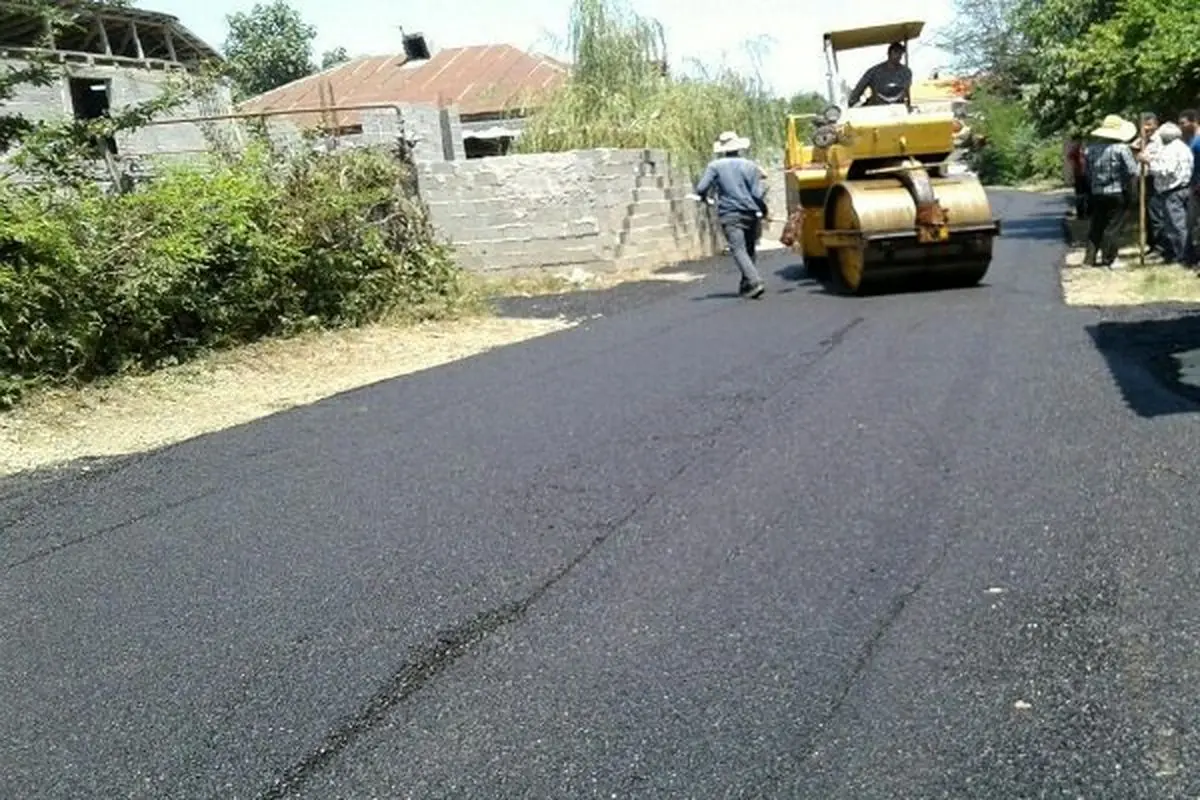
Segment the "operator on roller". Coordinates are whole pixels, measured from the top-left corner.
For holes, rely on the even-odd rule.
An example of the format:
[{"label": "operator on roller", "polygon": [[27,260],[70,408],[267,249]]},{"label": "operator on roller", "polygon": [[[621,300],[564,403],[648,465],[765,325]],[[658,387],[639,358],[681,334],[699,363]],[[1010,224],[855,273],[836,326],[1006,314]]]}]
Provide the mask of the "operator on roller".
[{"label": "operator on roller", "polygon": [[849,96],[848,105],[853,107],[858,105],[865,91],[870,87],[871,93],[864,105],[906,104],[910,106],[910,91],[912,83],[912,73],[909,67],[901,62],[906,49],[902,43],[896,42],[889,45],[887,60],[869,68]]}]

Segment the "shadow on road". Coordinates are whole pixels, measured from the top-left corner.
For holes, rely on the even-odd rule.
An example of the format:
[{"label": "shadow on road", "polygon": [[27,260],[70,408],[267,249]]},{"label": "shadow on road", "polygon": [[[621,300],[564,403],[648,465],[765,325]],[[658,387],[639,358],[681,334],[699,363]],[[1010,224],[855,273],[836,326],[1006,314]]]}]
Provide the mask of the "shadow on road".
[{"label": "shadow on road", "polygon": [[1200,411],[1200,310],[1187,310],[1180,315],[1167,318],[1130,321],[1105,321],[1088,327],[1088,332],[1105,360],[1129,407],[1140,416],[1147,418]]}]

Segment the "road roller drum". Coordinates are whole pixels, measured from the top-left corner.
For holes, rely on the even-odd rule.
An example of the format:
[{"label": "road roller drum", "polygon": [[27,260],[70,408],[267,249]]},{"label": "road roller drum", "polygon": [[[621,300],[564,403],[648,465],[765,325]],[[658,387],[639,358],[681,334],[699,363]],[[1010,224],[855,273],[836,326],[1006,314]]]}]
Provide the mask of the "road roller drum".
[{"label": "road roller drum", "polygon": [[[858,294],[878,289],[897,288],[929,283],[947,286],[970,286],[982,280],[990,264],[995,226],[986,192],[974,178],[930,178],[921,171],[904,176],[846,181],[833,187],[826,202],[825,230],[820,235],[829,253],[830,267],[828,277],[832,287],[843,293]],[[933,204],[932,221],[919,219],[923,189],[926,203]]]}]

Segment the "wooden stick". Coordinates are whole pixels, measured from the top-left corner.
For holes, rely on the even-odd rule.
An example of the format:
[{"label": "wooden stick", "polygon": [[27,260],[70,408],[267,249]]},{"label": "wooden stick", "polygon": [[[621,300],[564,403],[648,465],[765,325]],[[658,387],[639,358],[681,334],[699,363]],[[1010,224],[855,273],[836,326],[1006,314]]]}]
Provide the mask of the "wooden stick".
[{"label": "wooden stick", "polygon": [[[1139,232],[1139,266],[1145,266],[1147,240],[1146,221],[1146,189],[1148,165],[1144,162],[1139,161],[1140,165],[1139,174],[1139,214],[1138,218]],[[1138,154],[1145,156],[1148,139],[1145,132],[1144,121],[1141,126],[1141,148]]]}]

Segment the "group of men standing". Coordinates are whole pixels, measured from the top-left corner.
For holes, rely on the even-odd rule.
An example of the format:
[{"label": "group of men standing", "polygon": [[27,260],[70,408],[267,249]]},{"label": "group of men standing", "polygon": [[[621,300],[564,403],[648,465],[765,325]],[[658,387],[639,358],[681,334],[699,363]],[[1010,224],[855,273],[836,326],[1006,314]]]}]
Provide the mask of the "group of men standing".
[{"label": "group of men standing", "polygon": [[1141,204],[1142,178],[1145,171],[1146,217],[1140,221],[1145,227],[1149,256],[1163,262],[1200,268],[1200,115],[1194,110],[1184,110],[1177,121],[1160,124],[1156,114],[1142,114],[1141,127],[1117,115],[1109,115],[1091,134],[1093,142],[1072,152],[1075,180],[1077,216],[1090,219],[1085,266],[1114,267],[1129,216],[1136,217]]}]

